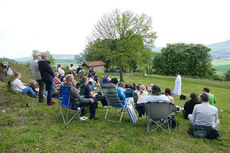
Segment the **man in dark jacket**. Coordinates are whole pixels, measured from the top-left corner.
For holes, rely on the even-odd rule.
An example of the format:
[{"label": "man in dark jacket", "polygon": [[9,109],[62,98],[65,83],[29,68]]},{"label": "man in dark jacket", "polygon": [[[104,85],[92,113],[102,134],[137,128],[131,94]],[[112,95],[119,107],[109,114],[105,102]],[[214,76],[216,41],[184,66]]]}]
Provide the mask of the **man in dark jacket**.
[{"label": "man in dark jacket", "polygon": [[47,105],[53,106],[54,102],[52,102],[52,90],[53,82],[54,74],[52,68],[50,67],[50,63],[48,61],[48,54],[45,54],[45,53],[41,55],[41,59],[42,58],[38,63],[39,70],[41,75],[42,80],[46,85],[46,89],[48,93],[47,98]]}]

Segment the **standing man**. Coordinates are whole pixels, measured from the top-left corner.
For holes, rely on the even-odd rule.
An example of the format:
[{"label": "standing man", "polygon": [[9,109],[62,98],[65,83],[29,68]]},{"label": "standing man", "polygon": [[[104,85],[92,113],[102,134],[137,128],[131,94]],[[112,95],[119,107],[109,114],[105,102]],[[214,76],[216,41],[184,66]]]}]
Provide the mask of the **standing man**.
[{"label": "standing man", "polygon": [[52,90],[53,82],[54,74],[52,68],[51,69],[50,64],[48,60],[48,55],[47,53],[43,53],[41,56],[42,59],[38,62],[38,65],[42,80],[46,85],[46,90],[48,91],[47,100],[47,105],[51,105],[50,106],[54,104],[54,102],[52,102]]},{"label": "standing man", "polygon": [[38,51],[34,51],[32,57],[33,55],[33,59],[34,59],[31,64],[31,70],[34,80],[36,80],[38,82],[39,88],[39,102],[44,102],[43,93],[44,88],[44,84],[41,78],[40,71],[39,72],[38,62],[41,58],[40,56],[40,52]]},{"label": "standing man", "polygon": [[180,97],[181,93],[181,75],[179,75],[178,71],[176,74],[175,85],[173,94],[175,95],[179,95]]}]

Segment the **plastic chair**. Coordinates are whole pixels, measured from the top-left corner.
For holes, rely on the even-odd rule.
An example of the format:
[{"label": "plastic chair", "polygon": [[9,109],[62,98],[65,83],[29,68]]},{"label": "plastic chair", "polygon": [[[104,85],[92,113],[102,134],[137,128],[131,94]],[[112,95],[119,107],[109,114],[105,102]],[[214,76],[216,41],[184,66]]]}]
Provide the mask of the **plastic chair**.
[{"label": "plastic chair", "polygon": [[[171,130],[170,121],[172,118],[172,117],[176,110],[176,106],[172,103],[167,101],[153,101],[145,103],[146,117],[147,133],[150,133],[149,128],[150,130],[150,125],[153,123],[157,125],[151,132],[159,128],[166,132],[166,133],[171,134]],[[164,125],[167,125],[168,129],[167,131],[164,127]]]}]

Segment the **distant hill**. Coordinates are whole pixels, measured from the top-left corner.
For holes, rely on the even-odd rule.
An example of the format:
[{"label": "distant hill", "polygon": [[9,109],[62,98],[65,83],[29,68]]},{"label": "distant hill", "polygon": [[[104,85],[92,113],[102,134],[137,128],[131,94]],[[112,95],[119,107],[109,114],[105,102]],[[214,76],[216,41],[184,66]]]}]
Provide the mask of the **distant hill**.
[{"label": "distant hill", "polygon": [[230,40],[227,40],[227,41],[216,43],[207,45],[207,47],[211,48],[211,54],[213,59],[219,59],[226,58],[230,58]]}]

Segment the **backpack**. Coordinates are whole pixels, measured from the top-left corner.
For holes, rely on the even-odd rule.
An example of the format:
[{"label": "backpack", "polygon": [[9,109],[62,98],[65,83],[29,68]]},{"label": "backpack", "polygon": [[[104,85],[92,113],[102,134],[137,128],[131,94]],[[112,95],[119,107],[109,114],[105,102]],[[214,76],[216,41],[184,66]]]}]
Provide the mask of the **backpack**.
[{"label": "backpack", "polygon": [[180,100],[186,100],[186,96],[185,95],[181,95],[180,98]]}]

